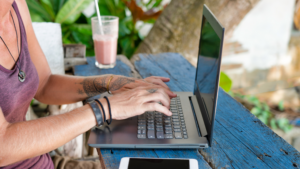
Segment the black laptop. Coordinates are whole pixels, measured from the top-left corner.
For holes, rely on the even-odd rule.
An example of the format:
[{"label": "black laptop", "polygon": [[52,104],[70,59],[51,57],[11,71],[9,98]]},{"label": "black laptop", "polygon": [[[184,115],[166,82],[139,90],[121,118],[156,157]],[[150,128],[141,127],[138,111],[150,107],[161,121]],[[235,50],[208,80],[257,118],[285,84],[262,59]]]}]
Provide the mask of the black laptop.
[{"label": "black laptop", "polygon": [[221,60],[224,32],[225,30],[205,4],[204,6],[202,18],[201,35],[199,45],[199,53],[193,92],[175,92],[178,96],[172,99],[170,108],[172,116],[166,116],[159,112],[146,112],[142,115],[124,120],[114,120],[110,126],[104,125],[99,128],[92,129],[88,142],[89,146],[97,148],[181,148],[206,148],[212,145],[213,133],[213,129],[216,113],[220,71]]}]

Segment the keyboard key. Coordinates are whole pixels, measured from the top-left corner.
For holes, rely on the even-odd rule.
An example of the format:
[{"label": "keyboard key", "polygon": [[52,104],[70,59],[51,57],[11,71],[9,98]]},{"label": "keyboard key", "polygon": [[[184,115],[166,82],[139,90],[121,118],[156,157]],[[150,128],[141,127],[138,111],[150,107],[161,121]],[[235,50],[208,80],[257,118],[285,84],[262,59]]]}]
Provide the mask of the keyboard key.
[{"label": "keyboard key", "polygon": [[140,139],[145,139],[146,138],[146,134],[139,134],[136,136]]},{"label": "keyboard key", "polygon": [[147,124],[144,122],[138,122],[138,126],[142,126]]},{"label": "keyboard key", "polygon": [[154,124],[154,120],[152,118],[151,120],[147,120],[147,122],[153,122]]},{"label": "keyboard key", "polygon": [[164,127],[160,124],[157,124],[156,127],[162,127],[160,128]]},{"label": "keyboard key", "polygon": [[175,126],[174,124],[173,128],[176,129],[180,129],[180,126],[178,125]]},{"label": "keyboard key", "polygon": [[148,130],[147,133],[147,138],[150,139],[154,139],[155,137],[154,130]]},{"label": "keyboard key", "polygon": [[186,128],[183,128],[182,131],[187,131]]},{"label": "keyboard key", "polygon": [[168,139],[173,139],[173,135],[171,134],[165,134],[165,138]]},{"label": "keyboard key", "polygon": [[157,131],[156,133],[156,137],[159,139],[164,139],[164,136],[163,131]]},{"label": "keyboard key", "polygon": [[149,125],[149,122],[147,126],[151,127],[155,127],[154,126],[153,122],[152,124],[150,123]]},{"label": "keyboard key", "polygon": [[173,125],[180,125],[180,122],[173,122]]},{"label": "keyboard key", "polygon": [[172,134],[173,133],[172,130],[165,130],[165,133],[168,134]]},{"label": "keyboard key", "polygon": [[156,131],[160,131],[163,132],[163,128],[156,128]]},{"label": "keyboard key", "polygon": [[164,120],[165,123],[171,123],[171,121],[169,120]]},{"label": "keyboard key", "polygon": [[174,132],[180,132],[181,134],[181,129],[174,129]]},{"label": "keyboard key", "polygon": [[150,126],[148,126],[147,129],[150,130],[154,130],[154,127]]},{"label": "keyboard key", "polygon": [[142,134],[146,134],[146,130],[141,130]]},{"label": "keyboard key", "polygon": [[141,130],[145,130],[146,128],[146,126],[138,126],[138,129]]},{"label": "keyboard key", "polygon": [[171,117],[166,117],[163,119],[167,120],[171,120]]},{"label": "keyboard key", "polygon": [[174,119],[178,119],[178,117],[179,116],[175,115],[171,117]]},{"label": "keyboard key", "polygon": [[182,137],[181,133],[177,133],[177,131],[175,134],[175,138],[178,139],[182,139]]},{"label": "keyboard key", "polygon": [[165,123],[165,125],[163,126],[167,127],[171,127],[171,124],[169,123]]},{"label": "keyboard key", "polygon": [[142,132],[142,130],[138,130],[138,134],[141,134]]},{"label": "keyboard key", "polygon": [[172,130],[172,128],[170,127],[165,127],[165,130]]},{"label": "keyboard key", "polygon": [[179,119],[172,119],[173,122],[179,122]]},{"label": "keyboard key", "polygon": [[182,134],[187,135],[187,132],[185,131],[182,132],[184,133]]},{"label": "keyboard key", "polygon": [[189,137],[186,135],[184,135],[184,139],[187,139]]},{"label": "keyboard key", "polygon": [[146,120],[144,119],[139,119],[138,122],[146,122]]}]

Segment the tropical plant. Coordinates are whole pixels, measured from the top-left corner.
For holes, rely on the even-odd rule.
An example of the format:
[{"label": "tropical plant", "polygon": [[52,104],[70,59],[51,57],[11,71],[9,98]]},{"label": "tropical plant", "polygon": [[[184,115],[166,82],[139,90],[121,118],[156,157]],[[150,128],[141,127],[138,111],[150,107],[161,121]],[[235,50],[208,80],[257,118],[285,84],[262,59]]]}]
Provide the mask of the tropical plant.
[{"label": "tropical plant", "polygon": [[89,18],[86,18],[82,13],[83,10],[87,8],[87,6],[93,2],[93,0],[26,0],[28,5],[32,21],[37,22],[53,22],[60,23],[61,25],[63,37],[63,44],[77,43],[81,43],[87,46],[87,55],[94,55],[92,36],[91,26],[88,22]]},{"label": "tropical plant", "polygon": [[[99,0],[99,8],[102,15],[111,15],[119,17],[119,27],[118,50],[118,54],[123,54],[129,58],[132,56],[138,46],[144,38],[140,33],[140,29],[147,23],[152,25],[160,14],[163,8],[161,4],[162,0],[150,0],[146,3],[142,1],[138,1],[138,3],[134,0]],[[142,21],[140,25],[138,26],[135,24],[139,21]],[[146,10],[146,12],[143,11]],[[96,14],[93,15],[96,16]]]},{"label": "tropical plant", "polygon": [[[273,129],[280,129],[286,132],[290,131],[292,129],[292,125],[290,124],[288,119],[284,118],[282,118],[276,119],[274,115],[274,114],[271,113],[271,109],[270,108],[266,103],[260,102],[258,98],[254,96],[247,96],[231,92],[229,92],[230,95],[236,98],[239,98],[253,105],[253,108],[251,109],[251,113],[257,117],[259,119],[265,124],[269,126]],[[278,104],[278,108],[279,106],[282,111],[284,109],[283,105],[283,101]]]}]

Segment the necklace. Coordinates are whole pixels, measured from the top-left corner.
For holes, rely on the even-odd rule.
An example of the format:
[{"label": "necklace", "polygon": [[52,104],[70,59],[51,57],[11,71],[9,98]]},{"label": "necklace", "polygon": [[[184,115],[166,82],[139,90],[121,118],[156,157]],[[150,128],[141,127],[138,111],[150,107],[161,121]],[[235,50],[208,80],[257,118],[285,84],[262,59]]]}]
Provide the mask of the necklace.
[{"label": "necklace", "polygon": [[[5,42],[1,36],[0,37],[0,38],[8,50],[16,65],[19,70],[18,77],[18,78],[20,82],[24,82],[25,81],[26,73],[25,75],[24,71],[21,70],[20,65],[18,65],[18,64],[14,58]],[[17,43],[18,53],[20,55],[19,45],[18,41],[18,37],[17,30],[15,24],[14,19],[10,10],[10,14],[12,18],[16,34],[17,39]],[[20,61],[20,58],[19,59]]]}]

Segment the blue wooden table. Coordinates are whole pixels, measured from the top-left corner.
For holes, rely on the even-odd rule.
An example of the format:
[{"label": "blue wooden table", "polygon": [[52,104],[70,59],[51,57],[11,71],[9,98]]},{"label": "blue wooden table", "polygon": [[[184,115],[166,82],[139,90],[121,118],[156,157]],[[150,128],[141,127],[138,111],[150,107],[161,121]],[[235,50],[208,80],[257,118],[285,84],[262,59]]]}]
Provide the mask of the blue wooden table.
[{"label": "blue wooden table", "polygon": [[[101,153],[107,169],[118,169],[121,157],[147,157],[170,158],[194,158],[198,160],[199,168],[262,168],[279,169],[292,168],[290,169],[300,168],[300,153],[283,139],[277,135],[252,114],[242,105],[235,100],[220,88],[218,102],[214,132],[214,137],[212,147],[205,149],[184,149],[180,150],[164,149],[137,150],[123,149],[101,149]],[[95,67],[95,58],[88,58],[88,65],[75,66],[74,71],[75,75],[84,76],[88,76],[106,74],[116,74],[134,77],[163,76],[172,79],[167,84],[172,91],[192,91],[193,87],[196,69],[184,58],[180,54],[172,53],[163,53],[158,55],[138,54],[132,65],[124,56],[118,56],[117,64],[115,68],[106,70],[101,70]]]}]

